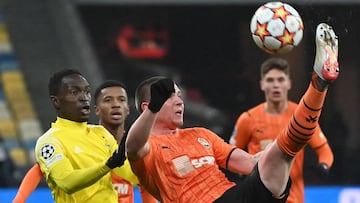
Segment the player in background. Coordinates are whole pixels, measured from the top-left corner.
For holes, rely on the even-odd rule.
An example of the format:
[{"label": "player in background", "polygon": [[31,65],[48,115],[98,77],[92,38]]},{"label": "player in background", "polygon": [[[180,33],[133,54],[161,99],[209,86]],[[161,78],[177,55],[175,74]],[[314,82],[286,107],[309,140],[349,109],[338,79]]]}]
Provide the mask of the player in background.
[{"label": "player in background", "polygon": [[127,169],[128,163],[126,160],[124,144],[125,139],[118,145],[113,136],[101,125],[91,125],[87,123],[90,113],[90,104],[91,100],[90,85],[78,70],[65,69],[54,73],[49,80],[49,95],[52,103],[57,113],[56,121],[52,123],[51,128],[40,137],[37,141],[35,149],[36,158],[41,170],[52,193],[53,199],[57,202],[98,202],[103,201],[117,203],[117,195],[112,185],[110,172],[120,175],[126,179],[136,181],[136,176]]},{"label": "player in background", "polygon": [[[214,133],[204,128],[189,128],[181,129],[183,123],[184,103],[181,97],[181,91],[172,79],[155,77],[150,78],[142,82],[137,88],[135,97],[137,109],[142,113],[130,127],[126,143],[127,153],[132,169],[139,179],[140,183],[155,197],[164,203],[213,202],[217,203],[246,202],[252,203],[277,202],[285,202],[289,193],[291,183],[290,174],[295,155],[305,147],[315,131],[327,91],[328,85],[338,77],[339,71],[337,59],[338,39],[331,27],[326,24],[322,23],[317,26],[316,37],[316,54],[313,73],[309,87],[301,99],[288,125],[266,149],[257,155],[251,155],[246,152],[227,143]],[[233,172],[247,175],[241,183],[230,182],[219,167],[226,169]]]},{"label": "player in background", "polygon": [[[94,94],[95,103],[94,107],[95,113],[99,118],[99,123],[103,126],[114,136],[117,141],[121,140],[125,133],[125,121],[130,112],[128,104],[128,99],[125,85],[119,81],[110,80],[104,82],[97,87]],[[36,188],[41,180],[43,176],[38,164],[35,164],[26,174],[12,203],[24,203]],[[118,202],[125,203],[134,203],[134,198],[133,187],[132,185],[138,182],[132,183],[112,173],[111,175],[114,188],[118,194]],[[139,188],[141,192],[142,202],[145,203],[154,203],[158,201],[143,189]],[[129,166],[127,170],[131,170]]]},{"label": "player in background", "polygon": [[[125,85],[122,82],[114,80],[107,80],[101,84],[97,87],[94,94],[95,103],[94,110],[95,108],[95,113],[99,118],[99,124],[104,126],[115,138],[119,143],[126,134],[125,127],[125,123],[126,119],[130,112],[127,93]],[[114,188],[118,194],[118,203],[134,203],[133,183],[113,173],[111,175]],[[158,201],[153,197],[145,190],[140,186],[139,188],[142,200],[143,203],[157,203]]]},{"label": "player in background", "polygon": [[[255,154],[266,149],[268,144],[272,143],[280,133],[287,125],[296,108],[297,104],[288,100],[288,92],[291,88],[290,71],[290,66],[286,60],[279,58],[269,58],[261,64],[261,79],[260,83],[261,89],[264,93],[266,101],[242,113],[237,120],[233,133],[230,139],[230,143],[242,149],[247,150],[251,154]],[[318,124],[313,135],[308,144],[316,153],[318,157],[318,169],[321,174],[327,175],[333,162],[333,154],[325,136],[322,132]],[[304,148],[296,154],[294,163],[290,175],[292,181],[292,185],[290,190],[290,194],[286,202],[289,203],[304,203],[304,181],[303,176],[304,154]]]}]

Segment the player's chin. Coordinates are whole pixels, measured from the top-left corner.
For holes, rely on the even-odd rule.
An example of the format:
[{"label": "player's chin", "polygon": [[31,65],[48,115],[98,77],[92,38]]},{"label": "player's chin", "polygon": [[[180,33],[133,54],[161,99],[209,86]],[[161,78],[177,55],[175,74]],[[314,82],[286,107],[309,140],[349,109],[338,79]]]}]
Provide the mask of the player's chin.
[{"label": "player's chin", "polygon": [[174,124],[178,127],[179,127],[183,126],[184,122],[183,123],[183,119],[177,119],[173,121]]},{"label": "player's chin", "polygon": [[90,113],[81,113],[80,117],[79,118],[80,121],[83,122],[89,121],[88,120],[90,116]]}]

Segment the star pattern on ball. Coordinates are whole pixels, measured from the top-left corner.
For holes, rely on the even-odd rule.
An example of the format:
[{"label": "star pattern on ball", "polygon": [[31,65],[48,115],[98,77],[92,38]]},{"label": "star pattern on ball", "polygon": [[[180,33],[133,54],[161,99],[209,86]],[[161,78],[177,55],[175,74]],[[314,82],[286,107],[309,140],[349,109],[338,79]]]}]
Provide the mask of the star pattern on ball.
[{"label": "star pattern on ball", "polygon": [[282,47],[288,44],[290,44],[290,45],[294,43],[293,40],[295,34],[294,33],[290,33],[286,30],[285,29],[283,36],[280,36],[279,39],[282,43]]},{"label": "star pattern on ball", "polygon": [[286,21],[286,17],[289,15],[291,15],[290,12],[287,11],[284,7],[284,6],[279,7],[281,8],[272,9],[274,13],[274,17],[272,18],[276,19],[274,18],[278,18],[282,19],[283,23],[284,22]]},{"label": "star pattern on ball", "polygon": [[259,24],[257,25],[257,29],[256,34],[262,39],[260,40],[264,40],[265,36],[269,36],[270,34],[267,30],[267,24]]}]

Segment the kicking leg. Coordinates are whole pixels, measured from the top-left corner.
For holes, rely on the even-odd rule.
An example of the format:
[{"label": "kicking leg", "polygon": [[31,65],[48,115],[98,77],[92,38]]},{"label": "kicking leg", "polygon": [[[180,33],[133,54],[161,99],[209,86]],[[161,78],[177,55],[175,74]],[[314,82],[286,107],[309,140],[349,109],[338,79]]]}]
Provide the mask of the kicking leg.
[{"label": "kicking leg", "polygon": [[322,23],[317,26],[316,37],[316,54],[314,66],[314,72],[309,87],[300,101],[298,106],[287,128],[283,131],[281,133],[273,144],[267,148],[263,156],[259,161],[259,171],[261,179],[265,186],[273,193],[275,197],[280,197],[285,190],[294,158],[297,152],[301,150],[311,138],[319,118],[326,94],[328,85],[338,77],[339,69],[337,60],[338,50],[338,40],[332,28],[328,24]]}]

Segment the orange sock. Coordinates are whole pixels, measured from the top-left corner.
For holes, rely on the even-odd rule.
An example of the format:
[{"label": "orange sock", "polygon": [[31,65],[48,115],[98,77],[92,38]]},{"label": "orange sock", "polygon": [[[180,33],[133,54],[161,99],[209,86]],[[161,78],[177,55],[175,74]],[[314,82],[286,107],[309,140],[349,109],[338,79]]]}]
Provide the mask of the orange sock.
[{"label": "orange sock", "polygon": [[286,154],[293,157],[299,151],[304,147],[311,138],[313,134],[317,124],[325,98],[327,90],[321,92],[316,89],[311,83],[308,88],[295,111],[288,126],[285,130],[281,132],[277,139],[277,143],[280,149]]}]

